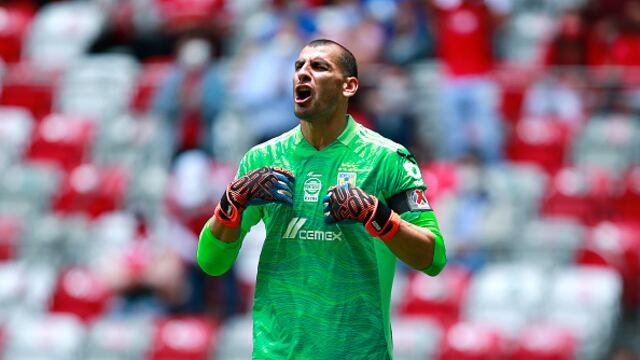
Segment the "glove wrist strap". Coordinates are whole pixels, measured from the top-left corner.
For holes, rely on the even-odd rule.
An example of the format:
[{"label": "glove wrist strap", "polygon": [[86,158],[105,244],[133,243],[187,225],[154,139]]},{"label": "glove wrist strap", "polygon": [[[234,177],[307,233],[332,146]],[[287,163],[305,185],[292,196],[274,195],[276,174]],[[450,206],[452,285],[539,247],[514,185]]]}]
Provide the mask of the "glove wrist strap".
[{"label": "glove wrist strap", "polygon": [[240,226],[241,220],[241,216],[243,208],[237,206],[232,203],[228,197],[228,191],[225,191],[219,203],[214,210],[214,214],[217,220],[227,227],[232,228],[236,228]]},{"label": "glove wrist strap", "polygon": [[399,229],[401,220],[399,215],[378,200],[372,216],[365,224],[365,228],[372,236],[377,237],[386,242],[392,238],[396,234]]}]

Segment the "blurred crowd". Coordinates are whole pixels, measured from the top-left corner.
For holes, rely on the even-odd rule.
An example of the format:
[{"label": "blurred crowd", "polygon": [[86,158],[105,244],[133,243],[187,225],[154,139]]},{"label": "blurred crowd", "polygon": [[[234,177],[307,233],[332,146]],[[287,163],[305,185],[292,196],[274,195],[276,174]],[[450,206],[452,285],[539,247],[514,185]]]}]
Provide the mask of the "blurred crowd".
[{"label": "blurred crowd", "polygon": [[[136,343],[115,346],[95,339],[111,333],[96,324],[133,315],[162,321],[153,326],[182,334],[179,326],[166,325],[173,319],[210,335],[220,329],[232,344],[249,310],[264,228],[259,227],[248,236],[234,270],[219,278],[207,277],[195,264],[196,239],[246,150],[295,126],[292,87],[293,64],[302,45],[315,38],[330,38],[349,48],[359,61],[360,87],[348,110],[357,121],[406,146],[420,162],[430,198],[443,230],[450,265],[441,278],[421,279],[399,264],[393,308],[398,315],[398,358],[460,358],[465,351],[510,353],[513,359],[537,359],[529,344],[554,347],[560,359],[633,359],[640,355],[640,220],[640,101],[640,0],[94,0],[78,1],[13,0],[0,2],[0,275],[0,350],[10,358],[29,358],[41,347],[64,354],[75,340],[66,340],[64,349],[19,334],[60,327],[73,334],[73,326],[49,320],[27,321],[34,314],[71,314],[82,321],[78,328],[93,346],[80,356],[143,350],[152,357],[174,346],[174,360],[183,346],[210,348],[209,342],[172,345],[150,335]],[[428,347],[415,334],[432,336],[435,330],[443,340]],[[233,358],[233,349],[215,350],[219,357]],[[437,325],[411,322],[416,319],[436,319]],[[139,328],[143,322],[110,329]]]}]

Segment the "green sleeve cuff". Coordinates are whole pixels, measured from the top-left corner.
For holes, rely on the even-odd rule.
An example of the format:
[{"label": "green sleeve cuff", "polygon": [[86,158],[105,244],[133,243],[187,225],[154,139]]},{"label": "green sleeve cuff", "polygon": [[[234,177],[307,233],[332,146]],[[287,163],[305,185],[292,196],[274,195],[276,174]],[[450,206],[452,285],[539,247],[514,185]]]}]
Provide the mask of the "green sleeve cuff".
[{"label": "green sleeve cuff", "polygon": [[232,243],[224,242],[216,238],[209,229],[209,220],[203,227],[199,237],[197,252],[197,261],[202,270],[208,274],[214,276],[218,276],[224,274],[230,269],[238,255],[242,242],[242,238]]},{"label": "green sleeve cuff", "polygon": [[423,212],[406,212],[401,215],[402,219],[418,226],[429,229],[435,236],[435,243],[432,261],[430,266],[422,270],[422,272],[430,276],[436,276],[443,270],[447,262],[446,255],[446,250],[444,242],[437,220],[433,211],[425,211]]}]

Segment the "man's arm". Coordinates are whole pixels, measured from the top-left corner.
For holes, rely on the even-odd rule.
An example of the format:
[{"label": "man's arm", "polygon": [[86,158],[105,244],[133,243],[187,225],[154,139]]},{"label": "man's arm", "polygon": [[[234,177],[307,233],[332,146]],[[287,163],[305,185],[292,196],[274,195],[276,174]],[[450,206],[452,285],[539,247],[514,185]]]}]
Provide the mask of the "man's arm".
[{"label": "man's arm", "polygon": [[200,234],[197,253],[197,261],[200,267],[207,273],[215,276],[223,274],[231,267],[237,256],[241,245],[241,241],[252,226],[256,224],[261,218],[261,211],[255,205],[260,205],[272,202],[277,202],[292,205],[293,174],[286,169],[267,167],[263,167],[252,171],[231,182],[227,188],[214,212],[214,216],[206,223]]},{"label": "man's arm", "polygon": [[[408,265],[429,275],[435,276],[442,270],[446,262],[444,244],[433,211],[405,211],[401,208],[402,216],[375,197],[366,193],[360,188],[350,185],[341,187],[330,187],[328,195],[324,198],[325,208],[325,222],[330,223],[355,221],[364,224],[365,228],[372,236],[380,238],[396,256]],[[422,190],[415,190],[424,196]],[[400,198],[404,197],[404,193],[399,194]],[[428,207],[426,201],[422,205]]]},{"label": "man's arm", "polygon": [[242,213],[242,226],[234,228],[228,227],[217,220],[215,216],[210,219],[204,226],[200,234],[197,251],[197,261],[202,270],[208,274],[214,276],[218,276],[224,274],[231,268],[237,257],[241,246],[242,240],[251,227],[260,221],[261,216],[259,208],[255,207],[250,207]]}]

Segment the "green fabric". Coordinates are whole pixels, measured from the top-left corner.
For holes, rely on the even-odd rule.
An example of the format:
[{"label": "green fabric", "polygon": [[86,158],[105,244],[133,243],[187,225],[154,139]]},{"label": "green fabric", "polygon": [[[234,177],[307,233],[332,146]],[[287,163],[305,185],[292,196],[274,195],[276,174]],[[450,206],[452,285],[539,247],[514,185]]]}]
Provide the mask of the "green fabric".
[{"label": "green fabric", "polygon": [[[425,188],[418,168],[414,163],[396,153],[407,149],[361,126],[349,117],[347,129],[331,144],[319,152],[304,139],[299,126],[276,138],[252,148],[241,161],[238,176],[263,166],[279,166],[291,170],[295,177],[293,207],[279,204],[264,204],[257,213],[265,223],[267,233],[259,262],[253,310],[254,359],[387,359],[392,357],[390,319],[390,295],[397,257],[380,240],[370,236],[361,224],[326,225],[323,220],[323,199],[329,187],[344,181],[351,181],[368,193],[383,200],[406,189]],[[228,248],[207,245],[218,240],[210,239],[206,233],[200,239],[198,258],[200,265],[206,264],[215,273],[228,269],[236,256],[242,239]],[[245,221],[245,211],[241,228],[243,237],[256,220]],[[403,217],[419,223],[425,213],[415,213],[415,218],[403,213]],[[442,267],[444,263],[426,269]]]}]

